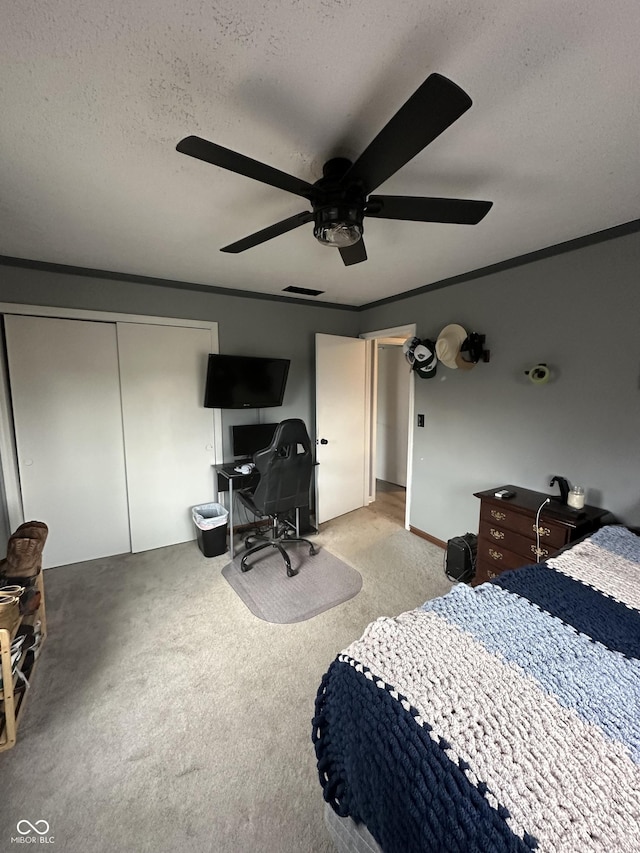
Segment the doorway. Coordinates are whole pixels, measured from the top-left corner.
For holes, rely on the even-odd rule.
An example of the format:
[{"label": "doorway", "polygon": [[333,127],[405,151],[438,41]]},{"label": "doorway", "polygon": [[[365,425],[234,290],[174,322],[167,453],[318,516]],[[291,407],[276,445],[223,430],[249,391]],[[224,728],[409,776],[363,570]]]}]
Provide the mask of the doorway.
[{"label": "doorway", "polygon": [[[315,497],[316,523],[321,524],[346,513],[372,504],[376,499],[377,462],[379,346],[390,345],[399,356],[404,340],[415,335],[415,323],[362,334],[357,338],[315,333],[316,413],[316,464]],[[399,429],[406,435],[406,455],[404,463],[404,475],[393,475],[392,480],[400,481],[405,490],[404,528],[409,529],[412,461],[414,395],[413,375],[406,364],[397,373],[397,384],[403,384],[407,390],[402,403],[395,402],[396,413],[403,416]]]},{"label": "doorway", "polygon": [[403,338],[376,339],[377,363],[376,403],[375,472],[375,501],[370,505],[376,512],[404,525],[406,512],[406,497],[408,441],[409,368],[402,348]]},{"label": "doorway", "polygon": [[402,326],[378,330],[361,335],[369,344],[368,358],[370,398],[368,408],[368,426],[370,435],[368,467],[369,493],[369,506],[375,511],[402,524],[405,528],[409,530],[413,436],[414,380],[401,347],[406,339],[416,334],[416,324]]}]

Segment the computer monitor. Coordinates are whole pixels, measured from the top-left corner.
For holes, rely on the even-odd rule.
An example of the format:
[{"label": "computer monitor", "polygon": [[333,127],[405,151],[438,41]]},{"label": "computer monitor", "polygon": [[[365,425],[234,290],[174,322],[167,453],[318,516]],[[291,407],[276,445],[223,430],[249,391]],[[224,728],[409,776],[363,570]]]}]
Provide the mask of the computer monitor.
[{"label": "computer monitor", "polygon": [[263,423],[261,424],[239,425],[232,426],[232,451],[234,458],[247,457],[251,457],[256,452],[269,446],[278,425],[277,423]]}]

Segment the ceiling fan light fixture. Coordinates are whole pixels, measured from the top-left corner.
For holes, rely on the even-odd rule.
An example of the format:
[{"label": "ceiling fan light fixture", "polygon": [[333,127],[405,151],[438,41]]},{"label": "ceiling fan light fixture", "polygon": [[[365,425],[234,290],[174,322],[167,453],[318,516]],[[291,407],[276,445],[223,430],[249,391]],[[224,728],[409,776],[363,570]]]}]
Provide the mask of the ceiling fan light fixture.
[{"label": "ceiling fan light fixture", "polygon": [[354,245],[361,239],[363,234],[362,217],[362,211],[356,208],[340,208],[333,207],[316,210],[314,236],[323,245],[338,248],[342,248]]},{"label": "ceiling fan light fixture", "polygon": [[362,227],[356,224],[339,222],[314,228],[314,235],[319,242],[323,245],[331,247],[341,248],[353,245],[361,239],[363,231]]}]

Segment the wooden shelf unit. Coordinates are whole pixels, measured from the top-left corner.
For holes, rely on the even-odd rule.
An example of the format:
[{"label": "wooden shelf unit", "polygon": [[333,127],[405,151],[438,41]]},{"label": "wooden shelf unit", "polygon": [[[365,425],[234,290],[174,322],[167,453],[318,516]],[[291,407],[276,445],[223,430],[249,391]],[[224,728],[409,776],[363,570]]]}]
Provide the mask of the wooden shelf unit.
[{"label": "wooden shelf unit", "polygon": [[[11,662],[11,644],[22,625],[34,625],[39,620],[41,624],[37,655],[27,677],[31,683],[46,634],[46,613],[43,574],[41,570],[36,578],[35,587],[41,594],[39,606],[34,613],[18,617],[10,628],[0,629],[0,664],[2,675],[2,689],[0,689],[0,752],[12,748],[16,742],[19,723],[26,704],[25,700],[28,692],[25,684],[22,689],[17,689],[22,682],[14,671]],[[21,655],[16,668],[22,668],[29,649],[27,648]]]}]

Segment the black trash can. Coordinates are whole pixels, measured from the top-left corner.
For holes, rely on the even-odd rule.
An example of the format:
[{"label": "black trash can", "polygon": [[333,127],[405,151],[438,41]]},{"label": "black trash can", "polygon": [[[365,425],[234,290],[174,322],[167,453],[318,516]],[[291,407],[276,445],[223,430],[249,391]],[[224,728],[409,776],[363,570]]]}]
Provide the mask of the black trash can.
[{"label": "black trash can", "polygon": [[227,551],[227,523],[229,514],[227,509],[218,503],[210,503],[193,507],[192,515],[196,529],[198,546],[205,557],[213,557],[221,555]]}]

